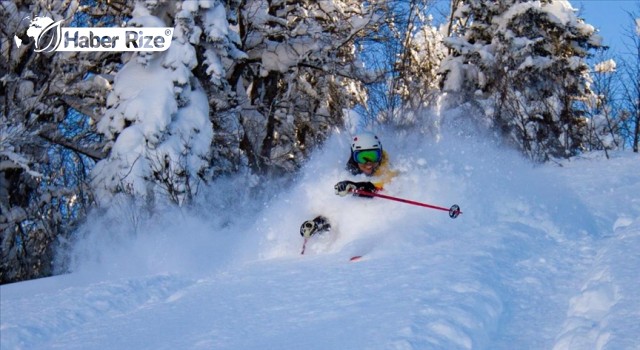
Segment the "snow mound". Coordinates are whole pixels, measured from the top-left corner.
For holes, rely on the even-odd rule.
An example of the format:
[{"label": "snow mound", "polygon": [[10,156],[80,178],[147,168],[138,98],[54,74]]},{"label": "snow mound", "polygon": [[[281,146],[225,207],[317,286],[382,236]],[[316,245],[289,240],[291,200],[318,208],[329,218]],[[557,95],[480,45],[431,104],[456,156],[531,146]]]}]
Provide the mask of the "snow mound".
[{"label": "snow mound", "polygon": [[[145,215],[135,203],[112,209],[109,215],[96,215],[87,223],[72,256],[73,274],[0,286],[2,311],[0,349],[34,348],[97,349],[112,348],[265,349],[635,349],[640,331],[640,282],[637,277],[640,242],[640,159],[636,154],[618,153],[609,160],[593,157],[534,167],[507,150],[468,138],[449,136],[435,142],[420,135],[381,133],[383,144],[400,175],[384,189],[386,194],[442,206],[459,204],[464,214],[453,220],[444,212],[385,200],[335,196],[332,185],[350,176],[344,170],[348,149],[347,136],[337,134],[312,158],[292,185],[275,189],[266,200],[241,197],[243,178],[219,180],[201,206],[192,212],[170,208]],[[309,242],[307,255],[301,256],[300,223],[319,214],[329,217],[335,229]],[[364,255],[357,263],[348,261],[353,255]]]}]

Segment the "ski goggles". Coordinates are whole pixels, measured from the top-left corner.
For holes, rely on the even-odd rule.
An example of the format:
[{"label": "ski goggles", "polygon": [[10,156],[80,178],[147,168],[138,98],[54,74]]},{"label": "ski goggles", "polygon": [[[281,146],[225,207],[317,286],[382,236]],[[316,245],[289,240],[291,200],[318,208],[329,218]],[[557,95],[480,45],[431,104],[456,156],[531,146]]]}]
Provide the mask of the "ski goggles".
[{"label": "ski goggles", "polygon": [[371,163],[377,163],[381,161],[382,155],[382,151],[379,149],[370,149],[366,150],[358,150],[353,153],[353,160],[360,164]]}]

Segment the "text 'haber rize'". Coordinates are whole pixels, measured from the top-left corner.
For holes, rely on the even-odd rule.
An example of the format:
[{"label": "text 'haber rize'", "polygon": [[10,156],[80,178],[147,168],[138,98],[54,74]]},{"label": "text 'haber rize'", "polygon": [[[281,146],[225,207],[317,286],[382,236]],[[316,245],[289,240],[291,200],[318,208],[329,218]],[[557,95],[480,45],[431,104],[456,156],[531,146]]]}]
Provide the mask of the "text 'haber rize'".
[{"label": "text 'haber rize'", "polygon": [[[76,31],[72,37],[69,36],[69,32],[64,32],[64,47],[69,47],[70,43],[76,48],[105,48],[103,49],[115,48],[120,38],[119,36],[101,36],[95,35],[91,31],[88,36],[81,35]],[[150,49],[156,48],[159,49],[164,48],[165,42],[165,38],[162,36],[143,35],[143,31],[126,31],[125,34],[124,44],[126,48],[141,49],[145,48]]]}]

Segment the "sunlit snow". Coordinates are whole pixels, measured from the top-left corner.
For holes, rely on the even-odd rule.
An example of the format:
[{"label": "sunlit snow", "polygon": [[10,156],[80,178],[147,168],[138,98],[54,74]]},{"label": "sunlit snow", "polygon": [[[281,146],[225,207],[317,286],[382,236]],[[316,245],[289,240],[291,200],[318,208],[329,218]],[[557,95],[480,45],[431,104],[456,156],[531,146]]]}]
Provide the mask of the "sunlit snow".
[{"label": "sunlit snow", "polygon": [[[107,214],[93,215],[79,232],[85,237],[76,246],[72,263],[74,273],[1,286],[1,349],[530,349],[638,349],[640,305],[638,270],[640,259],[640,157],[630,152],[613,153],[609,160],[599,153],[534,167],[511,152],[468,137],[446,135],[437,143],[419,135],[381,132],[382,142],[399,174],[383,193],[441,206],[460,205],[464,213],[452,221],[445,212],[385,200],[334,196],[333,183],[350,177],[343,167],[349,152],[348,135],[338,133],[316,152],[291,187],[274,186],[266,198],[245,201],[240,194],[244,179],[226,179],[212,185],[210,201],[190,210],[165,209],[148,218],[133,204],[122,203]],[[301,222],[318,214],[327,215],[335,226],[333,231],[310,241],[305,255],[300,255],[302,240],[298,232]],[[364,255],[360,261],[349,262],[352,255]]]}]

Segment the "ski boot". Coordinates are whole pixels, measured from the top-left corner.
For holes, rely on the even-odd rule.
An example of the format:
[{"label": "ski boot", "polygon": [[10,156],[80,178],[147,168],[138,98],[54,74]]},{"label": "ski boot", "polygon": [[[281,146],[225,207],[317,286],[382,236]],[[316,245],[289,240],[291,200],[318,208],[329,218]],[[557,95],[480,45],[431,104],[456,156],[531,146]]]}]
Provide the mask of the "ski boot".
[{"label": "ski boot", "polygon": [[322,216],[318,216],[312,220],[308,220],[303,223],[300,228],[300,233],[302,237],[308,238],[317,233],[323,233],[331,230],[331,226],[328,221],[328,219]]}]

